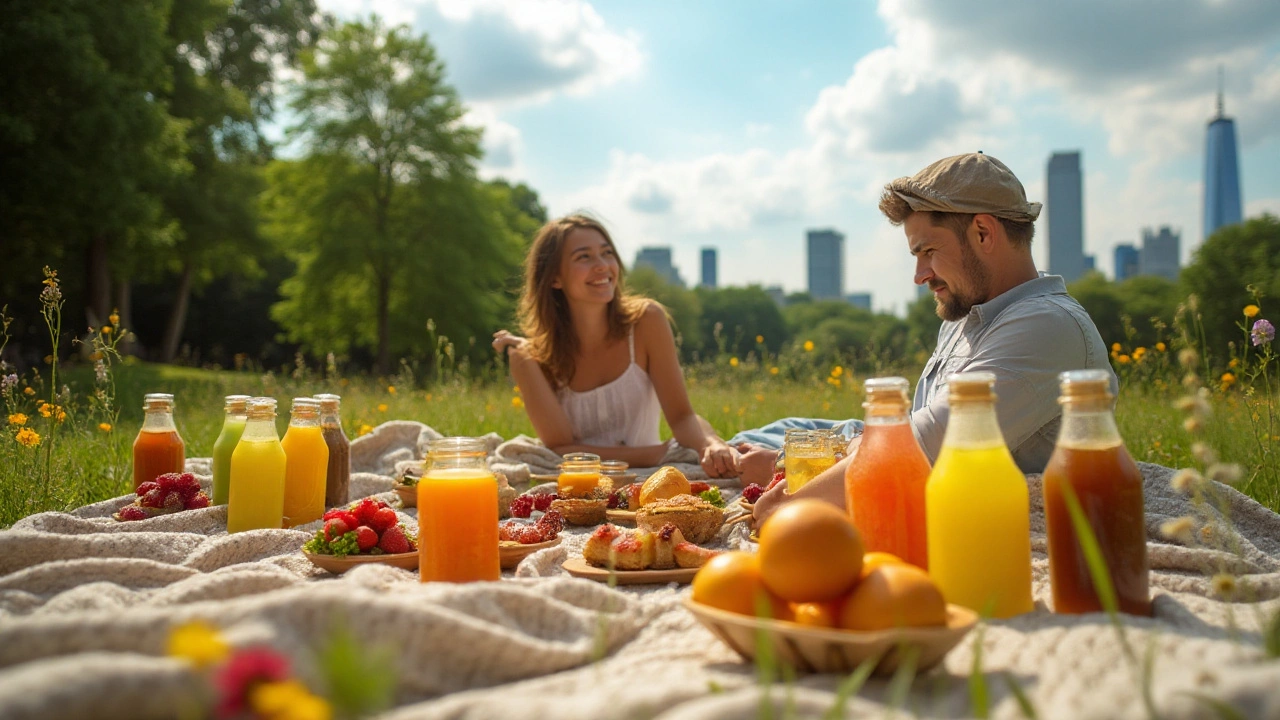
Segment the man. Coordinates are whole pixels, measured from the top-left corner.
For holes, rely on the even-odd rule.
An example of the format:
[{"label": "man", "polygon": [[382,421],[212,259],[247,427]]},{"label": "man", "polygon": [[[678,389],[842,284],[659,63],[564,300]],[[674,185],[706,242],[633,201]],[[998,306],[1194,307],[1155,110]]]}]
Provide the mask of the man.
[{"label": "man", "polygon": [[[1023,473],[1042,472],[1051,455],[1059,427],[1058,374],[1069,369],[1110,368],[1106,347],[1087,312],[1067,293],[1062,277],[1038,273],[1031,254],[1031,242],[1041,205],[1027,201],[1022,184],[1003,163],[981,152],[941,159],[909,178],[898,178],[884,187],[879,207],[891,224],[903,226],[909,251],[916,259],[915,284],[926,284],[933,292],[942,323],[936,349],[924,369],[915,391],[911,421],[915,436],[932,462],[939,454],[949,413],[946,379],[955,372],[988,371],[996,374],[997,413],[1004,437]],[[853,439],[848,457],[792,495],[785,494],[785,480],[756,503],[756,522],[763,522],[781,504],[794,497],[816,497],[844,508],[844,473],[848,462],[856,462],[857,437]],[[757,460],[751,449],[741,459],[745,466]]]}]

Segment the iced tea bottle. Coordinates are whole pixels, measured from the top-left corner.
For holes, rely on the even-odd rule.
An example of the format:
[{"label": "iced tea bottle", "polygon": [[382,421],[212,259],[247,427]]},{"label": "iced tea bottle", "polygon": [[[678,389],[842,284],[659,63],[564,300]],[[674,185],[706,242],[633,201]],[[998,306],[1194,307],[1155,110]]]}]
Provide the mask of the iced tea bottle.
[{"label": "iced tea bottle", "polygon": [[941,450],[926,486],[926,522],[929,572],[948,602],[958,604],[993,618],[1005,618],[1032,611],[1029,489],[1005,442],[995,414],[995,375],[989,372],[958,373],[948,377],[950,414]]},{"label": "iced tea bottle", "polygon": [[174,395],[154,393],[144,396],[144,422],[133,446],[133,485],[135,490],[144,482],[154,481],[157,476],[168,473],[183,473],[185,463],[185,445],[176,427],[173,416],[174,406]]},{"label": "iced tea bottle", "polygon": [[256,529],[277,529],[282,528],[286,459],[275,425],[276,402],[273,398],[257,397],[248,402],[247,421],[240,441],[232,453],[228,510],[228,533]]},{"label": "iced tea bottle", "polygon": [[1071,489],[1096,539],[1121,611],[1137,615],[1151,615],[1142,475],[1122,442],[1112,411],[1111,375],[1106,370],[1080,370],[1060,374],[1063,417],[1057,444],[1044,473],[1043,482],[1051,586],[1055,613],[1095,613],[1103,610],[1064,497],[1064,489]]},{"label": "iced tea bottle", "polygon": [[283,506],[283,522],[286,527],[292,527],[318,520],[323,516],[326,490],[326,478],[329,456],[328,449],[320,424],[320,403],[311,397],[293,399],[291,407],[291,421],[281,444],[286,456],[285,492]]},{"label": "iced tea bottle", "polygon": [[333,394],[319,394],[314,397],[320,402],[320,421],[323,436],[329,451],[326,475],[325,506],[330,508],[345,505],[349,502],[350,458],[350,443],[342,427],[340,416],[340,396]]},{"label": "iced tea bottle", "polygon": [[212,456],[212,505],[227,505],[229,494],[231,456],[243,433],[247,419],[247,403],[249,395],[230,395],[225,398],[225,415],[224,424],[219,435],[214,444]]},{"label": "iced tea bottle", "polygon": [[909,421],[908,381],[902,377],[870,378],[866,383],[865,426],[855,458],[847,467],[845,478],[847,508],[851,519],[860,532],[867,551],[887,552],[923,569],[928,569],[928,553],[926,537],[926,485],[931,470],[930,463],[916,440]]}]

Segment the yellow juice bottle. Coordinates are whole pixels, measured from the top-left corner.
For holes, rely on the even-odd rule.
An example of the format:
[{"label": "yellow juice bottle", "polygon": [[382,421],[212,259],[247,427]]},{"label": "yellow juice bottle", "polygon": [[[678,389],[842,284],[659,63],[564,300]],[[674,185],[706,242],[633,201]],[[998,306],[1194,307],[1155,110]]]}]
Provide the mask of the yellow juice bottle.
[{"label": "yellow juice bottle", "polygon": [[1032,611],[1029,494],[1025,479],[1004,442],[994,409],[994,373],[977,372],[949,376],[950,416],[942,448],[926,485],[926,518],[929,573],[948,601],[998,619]]},{"label": "yellow juice bottle", "polygon": [[329,451],[320,422],[320,402],[312,398],[295,398],[292,403],[290,424],[281,443],[286,456],[285,491],[283,505],[283,519],[285,527],[292,527],[320,519],[324,513]]},{"label": "yellow juice bottle", "polygon": [[249,401],[245,430],[231,457],[228,510],[228,533],[256,529],[277,529],[282,527],[286,458],[275,427],[276,401],[270,398],[254,398]]}]

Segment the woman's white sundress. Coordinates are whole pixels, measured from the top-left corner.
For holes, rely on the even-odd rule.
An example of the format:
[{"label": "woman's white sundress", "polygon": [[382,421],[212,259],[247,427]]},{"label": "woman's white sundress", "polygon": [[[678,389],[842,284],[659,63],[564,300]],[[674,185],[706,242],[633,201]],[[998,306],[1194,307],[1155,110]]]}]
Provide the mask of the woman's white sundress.
[{"label": "woman's white sundress", "polygon": [[628,336],[630,363],[625,371],[616,379],[604,385],[582,392],[573,391],[566,386],[560,389],[557,395],[571,426],[575,443],[600,446],[647,446],[660,444],[659,427],[661,408],[655,389],[647,373],[635,362],[634,328]]}]

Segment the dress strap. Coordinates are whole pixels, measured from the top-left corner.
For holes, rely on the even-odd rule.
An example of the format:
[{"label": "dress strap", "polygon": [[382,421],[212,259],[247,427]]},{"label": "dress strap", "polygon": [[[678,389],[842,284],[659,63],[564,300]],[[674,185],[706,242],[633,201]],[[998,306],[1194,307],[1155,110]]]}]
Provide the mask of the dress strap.
[{"label": "dress strap", "polygon": [[629,331],[628,339],[629,343],[630,363],[635,364],[635,354],[634,331],[634,325]]}]

